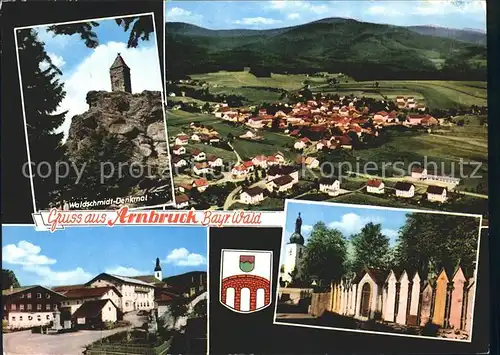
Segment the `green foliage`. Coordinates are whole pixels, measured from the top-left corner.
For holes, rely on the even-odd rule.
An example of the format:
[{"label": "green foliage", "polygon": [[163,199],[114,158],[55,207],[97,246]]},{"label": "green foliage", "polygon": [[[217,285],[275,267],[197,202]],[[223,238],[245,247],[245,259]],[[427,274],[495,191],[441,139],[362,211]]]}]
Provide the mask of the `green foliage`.
[{"label": "green foliage", "polygon": [[418,270],[423,280],[430,274],[436,274],[444,267],[450,276],[459,263],[466,275],[472,275],[475,267],[477,249],[479,221],[477,218],[449,215],[440,215],[421,213],[412,213],[407,215],[406,224],[401,228],[395,256],[396,262],[399,266]]},{"label": "green foliage", "polygon": [[207,316],[207,300],[205,299],[196,304],[193,309],[195,315],[199,317],[202,317]]},{"label": "green foliage", "polygon": [[337,230],[329,228],[322,222],[317,222],[314,226],[308,240],[301,268],[301,278],[304,280],[310,280],[313,275],[324,282],[328,283],[332,280],[338,280],[344,274],[346,257],[346,242],[342,234]]},{"label": "green foliage", "polygon": [[18,281],[16,276],[12,270],[8,269],[2,269],[2,288],[3,290],[8,289],[11,287],[16,288],[20,287],[20,285]]},{"label": "green foliage", "polygon": [[[125,32],[130,31],[127,46],[129,48],[135,48],[138,46],[139,40],[148,41],[151,33],[154,31],[152,16],[140,16],[135,17],[129,17],[116,19],[115,22],[124,29]],[[88,22],[82,22],[74,24],[56,25],[49,26],[46,30],[51,32],[55,35],[71,35],[78,34],[88,48],[95,48],[99,45],[99,41],[97,35],[93,30],[94,28],[99,26],[99,22],[90,21]]]},{"label": "green foliage", "polygon": [[[28,137],[30,148],[30,156],[31,162],[38,164],[46,161],[53,169],[56,162],[62,158],[63,150],[61,145],[62,133],[53,133],[63,124],[66,112],[54,114],[65,95],[64,89],[59,77],[62,73],[52,62],[44,48],[44,44],[38,40],[36,31],[25,29],[17,32],[19,58],[22,69],[22,76],[23,96],[26,103],[25,111]],[[51,200],[51,196],[57,188],[54,175],[50,174],[47,178],[43,178],[36,174],[34,178],[35,189],[37,193],[37,208],[46,208]]]},{"label": "green foliage", "polygon": [[[78,168],[84,170],[80,180],[74,174],[69,177],[64,191],[67,201],[71,198],[75,199],[96,200],[108,198],[112,196],[127,196],[134,179],[132,176],[130,165],[126,165],[131,159],[133,151],[133,144],[129,141],[121,139],[116,136],[97,129],[89,138],[89,142],[86,146],[81,148],[76,156],[72,156],[71,159]],[[109,166],[109,172],[107,167],[103,168],[104,162],[111,162],[113,167]],[[113,175],[101,181],[102,175],[107,174]],[[114,173],[110,174],[111,169],[114,169]]]},{"label": "green foliage", "polygon": [[354,248],[354,255],[352,263],[353,270],[357,271],[365,267],[380,269],[386,268],[388,264],[389,249],[389,238],[382,234],[381,229],[381,225],[370,222],[362,228],[361,232],[351,237],[351,241]]},{"label": "green foliage", "polygon": [[[470,44],[452,39],[421,35],[405,28],[393,26],[367,23],[346,19],[326,19],[315,22],[281,29],[254,31],[234,30],[230,32],[220,31],[212,31],[182,23],[166,23],[166,46],[171,49],[166,53],[168,66],[166,71],[180,77],[187,74],[209,72],[221,70],[242,70],[243,66],[257,67],[261,70],[276,73],[313,73],[321,71],[345,73],[359,80],[390,79],[435,79],[444,74],[449,79],[467,75],[486,77],[486,71],[484,66],[475,71],[448,71],[442,72],[436,63],[436,59],[444,59],[452,56],[461,57],[468,61],[484,57],[486,50],[484,45]],[[300,47],[300,55],[290,57],[289,53],[295,53]],[[334,87],[336,82],[330,82]]]},{"label": "green foliage", "polygon": [[175,319],[186,315],[187,313],[188,308],[187,303],[187,299],[182,297],[176,297],[171,301],[170,306],[170,312],[172,316]]}]

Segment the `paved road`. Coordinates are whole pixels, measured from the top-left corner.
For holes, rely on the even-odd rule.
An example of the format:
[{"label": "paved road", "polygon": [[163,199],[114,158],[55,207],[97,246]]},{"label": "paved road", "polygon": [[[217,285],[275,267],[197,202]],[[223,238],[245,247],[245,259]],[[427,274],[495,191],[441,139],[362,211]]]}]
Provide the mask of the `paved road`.
[{"label": "paved road", "polygon": [[[4,355],[81,355],[85,346],[99,339],[130,328],[131,327],[124,327],[110,330],[99,331],[83,330],[77,332],[71,333],[47,335],[48,334],[34,334],[29,330],[3,334]],[[147,318],[143,316],[138,316],[136,311],[124,315],[124,319],[130,321],[133,327],[141,326],[145,322]]]}]

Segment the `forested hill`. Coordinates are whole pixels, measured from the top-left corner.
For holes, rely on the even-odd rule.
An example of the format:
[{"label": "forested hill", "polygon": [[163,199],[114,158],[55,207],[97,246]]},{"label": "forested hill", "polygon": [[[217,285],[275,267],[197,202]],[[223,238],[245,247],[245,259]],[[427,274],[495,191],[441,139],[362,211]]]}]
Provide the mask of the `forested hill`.
[{"label": "forested hill", "polygon": [[483,44],[471,43],[450,38],[421,34],[412,29],[390,25],[368,23],[349,19],[329,18],[297,26],[268,30],[211,30],[184,23],[174,22],[166,23],[166,46],[167,71],[170,77],[222,70],[242,70],[244,66],[277,73],[303,73],[323,71],[346,73],[358,80],[383,79],[437,79],[486,80],[486,48]]}]

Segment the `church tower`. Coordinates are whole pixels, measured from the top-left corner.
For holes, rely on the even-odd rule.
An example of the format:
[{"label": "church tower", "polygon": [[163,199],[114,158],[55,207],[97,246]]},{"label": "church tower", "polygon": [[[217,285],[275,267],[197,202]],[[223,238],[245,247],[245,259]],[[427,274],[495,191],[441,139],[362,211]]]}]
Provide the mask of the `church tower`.
[{"label": "church tower", "polygon": [[292,281],[292,279],[290,275],[294,270],[299,271],[300,263],[304,255],[304,238],[301,234],[302,219],[301,218],[300,212],[296,220],[294,234],[293,232],[291,236],[289,242],[286,246],[285,251],[285,258],[284,269],[281,277],[282,281],[288,283]]},{"label": "church tower", "polygon": [[109,70],[110,74],[111,82],[111,91],[120,91],[125,92],[132,93],[131,86],[131,82],[130,69],[124,61],[119,52]]},{"label": "church tower", "polygon": [[162,281],[162,270],[160,265],[160,261],[159,258],[156,258],[156,265],[154,271],[154,275],[157,280]]}]

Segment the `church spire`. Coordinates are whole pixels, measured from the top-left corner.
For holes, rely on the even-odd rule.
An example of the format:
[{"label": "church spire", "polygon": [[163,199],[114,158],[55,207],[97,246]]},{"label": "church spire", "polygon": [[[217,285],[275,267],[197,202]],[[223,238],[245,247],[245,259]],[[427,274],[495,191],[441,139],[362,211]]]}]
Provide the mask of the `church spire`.
[{"label": "church spire", "polygon": [[156,258],[156,263],[154,271],[154,276],[157,280],[162,281],[162,270],[160,264],[160,259],[158,258]]},{"label": "church spire", "polygon": [[293,234],[291,235],[289,243],[293,244],[297,244],[304,245],[304,238],[301,234],[302,219],[301,216],[300,211],[299,213],[295,223],[295,230]]},{"label": "church spire", "polygon": [[160,265],[160,261],[159,258],[156,258],[156,265],[154,271],[160,271],[162,270]]}]

